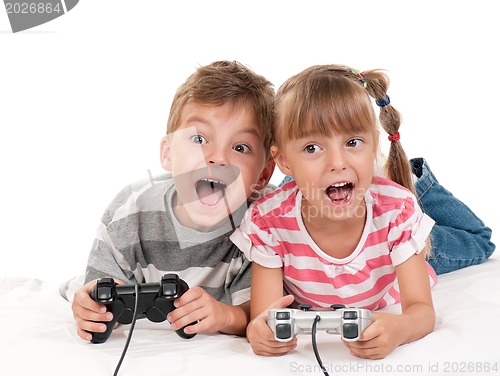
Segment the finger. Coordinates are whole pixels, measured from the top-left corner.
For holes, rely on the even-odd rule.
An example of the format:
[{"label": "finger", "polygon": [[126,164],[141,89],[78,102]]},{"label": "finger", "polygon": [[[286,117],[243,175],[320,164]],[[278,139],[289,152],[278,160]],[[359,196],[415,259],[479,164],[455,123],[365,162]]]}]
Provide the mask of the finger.
[{"label": "finger", "polygon": [[268,341],[263,341],[259,343],[253,344],[252,348],[255,353],[259,355],[270,356],[280,356],[286,354],[291,351],[297,347],[297,342],[296,338],[295,338],[288,342]]},{"label": "finger", "polygon": [[72,305],[74,310],[81,306],[84,309],[99,313],[103,313],[106,312],[106,307],[102,304],[95,302],[90,296],[90,295],[82,291],[75,293],[74,299]]},{"label": "finger", "polygon": [[380,349],[376,348],[372,349],[369,349],[353,350],[352,349],[351,354],[360,358],[369,359],[380,359],[385,357],[385,356],[381,351]]},{"label": "finger", "polygon": [[379,325],[373,323],[365,329],[364,330],[361,334],[358,341],[356,342],[363,342],[372,340],[376,338],[380,335],[380,332]]},{"label": "finger", "polygon": [[196,334],[202,332],[208,331],[208,326],[206,322],[207,321],[202,320],[200,321],[192,321],[189,323],[184,325],[184,324],[177,325],[177,323],[172,325],[172,329],[176,330],[181,329],[187,334]]},{"label": "finger", "polygon": [[92,334],[86,331],[79,328],[77,328],[77,332],[78,336],[84,340],[88,341],[92,340]]},{"label": "finger", "polygon": [[267,315],[267,311],[271,309],[284,308],[288,307],[289,305],[293,303],[294,299],[294,296],[292,295],[288,295],[281,297],[281,298],[274,302],[268,307],[266,311],[266,315]]},{"label": "finger", "polygon": [[176,319],[170,322],[172,329],[177,330],[181,328],[189,326],[189,330],[185,332],[188,334],[191,334],[200,332],[208,329],[211,324],[207,319],[209,316],[205,311],[204,307],[200,307],[181,315],[174,315],[179,308],[172,311],[172,316],[170,313],[166,318],[181,316]]},{"label": "finger", "polygon": [[187,290],[185,293],[174,301],[174,305],[176,308],[179,307],[183,306],[190,303],[191,302],[200,299],[206,292],[201,287],[197,286]]},{"label": "finger", "polygon": [[75,319],[77,324],[77,328],[83,330],[90,332],[102,332],[106,331],[107,328],[105,323],[101,322],[88,321],[78,316]]},{"label": "finger", "polygon": [[379,345],[377,343],[376,338],[371,340],[361,341],[361,340],[353,342],[343,340],[344,344],[350,349],[370,349],[375,348]]},{"label": "finger", "polygon": [[184,305],[180,306],[167,314],[167,319],[171,324],[176,323],[184,325],[188,324],[194,321],[202,320],[208,316],[208,309],[204,309],[208,306],[199,300],[201,299],[197,299],[188,303]]},{"label": "finger", "polygon": [[106,312],[106,308],[104,305],[104,311],[103,313],[88,309],[81,306],[73,306],[73,315],[76,321],[79,318],[85,321],[89,321],[104,322],[111,321],[113,318],[113,314],[110,312]]}]

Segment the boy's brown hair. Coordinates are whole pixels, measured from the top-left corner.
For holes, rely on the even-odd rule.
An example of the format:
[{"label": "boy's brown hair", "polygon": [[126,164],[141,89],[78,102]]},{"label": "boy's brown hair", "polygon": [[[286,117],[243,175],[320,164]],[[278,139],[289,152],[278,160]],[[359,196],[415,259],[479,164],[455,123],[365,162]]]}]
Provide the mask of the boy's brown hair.
[{"label": "boy's brown hair", "polygon": [[255,117],[258,123],[262,143],[266,151],[266,157],[270,159],[270,148],[272,140],[272,127],[274,120],[274,89],[272,83],[262,76],[257,74],[237,61],[217,61],[208,65],[200,67],[179,87],[173,99],[167,125],[167,135],[177,130],[183,109],[187,103],[193,103],[216,107],[228,103],[236,105],[248,105],[253,109]]}]

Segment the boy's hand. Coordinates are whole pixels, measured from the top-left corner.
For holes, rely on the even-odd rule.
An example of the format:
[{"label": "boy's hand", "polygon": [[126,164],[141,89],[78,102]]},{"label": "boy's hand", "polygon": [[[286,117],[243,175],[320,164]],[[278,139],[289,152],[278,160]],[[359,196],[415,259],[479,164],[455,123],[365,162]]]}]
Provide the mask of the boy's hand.
[{"label": "boy's hand", "polygon": [[397,315],[378,312],[372,312],[373,323],[365,329],[358,341],[354,342],[343,342],[348,347],[352,354],[360,358],[375,359],[380,359],[385,357],[389,354],[402,343],[404,342],[402,338],[405,332],[402,320],[402,315]]},{"label": "boy's hand", "polygon": [[[223,331],[229,324],[230,316],[229,318],[228,306],[218,301],[209,294],[201,287],[192,287],[180,297],[174,301],[174,306],[177,308],[167,315],[167,320],[170,322],[172,329],[177,330],[185,326],[184,331],[187,334],[193,334],[201,332],[214,332]],[[197,324],[188,325],[194,322]]]},{"label": "boy's hand", "polygon": [[[106,332],[106,326],[103,322],[107,322],[112,320],[113,316],[111,312],[106,312],[106,307],[103,305],[95,302],[90,295],[93,287],[97,281],[95,280],[87,283],[79,290],[75,293],[72,304],[73,316],[77,325],[77,333],[82,339],[90,341],[92,338],[92,334],[88,332]],[[117,281],[117,283],[123,283],[118,281]]]},{"label": "boy's hand", "polygon": [[274,302],[269,307],[250,322],[247,328],[247,336],[253,351],[256,355],[271,356],[278,356],[283,355],[294,349],[297,345],[297,339],[295,336],[291,341],[285,342],[280,342],[275,340],[275,337],[273,332],[267,323],[268,315],[268,310],[275,308],[284,308],[290,305],[294,301],[294,297],[290,295],[287,295]]}]

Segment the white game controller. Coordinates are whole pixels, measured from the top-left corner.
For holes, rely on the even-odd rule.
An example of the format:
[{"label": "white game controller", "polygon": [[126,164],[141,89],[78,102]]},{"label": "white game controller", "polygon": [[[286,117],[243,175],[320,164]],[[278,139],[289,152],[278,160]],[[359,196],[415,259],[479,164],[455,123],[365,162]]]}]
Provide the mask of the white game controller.
[{"label": "white game controller", "polygon": [[327,333],[334,334],[340,334],[343,340],[351,342],[357,341],[362,333],[372,322],[371,311],[363,308],[346,308],[342,305],[332,305],[331,309],[325,310],[312,310],[310,305],[300,305],[298,309],[283,308],[281,309],[271,309],[268,313],[268,324],[274,333],[276,341],[285,342],[289,341],[296,335],[302,333],[311,333],[313,324],[317,316],[319,316],[319,320],[316,327],[317,330],[326,330]]}]

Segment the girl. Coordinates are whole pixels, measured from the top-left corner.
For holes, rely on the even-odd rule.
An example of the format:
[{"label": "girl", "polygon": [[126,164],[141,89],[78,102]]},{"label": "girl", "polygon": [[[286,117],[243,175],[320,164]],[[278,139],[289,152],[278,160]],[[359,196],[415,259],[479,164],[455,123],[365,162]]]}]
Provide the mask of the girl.
[{"label": "girl", "polygon": [[[247,329],[247,336],[255,353],[261,355],[283,355],[296,346],[296,339],[286,343],[277,342],[266,321],[268,308],[285,307],[293,302],[309,304],[315,307],[328,307],[334,303],[376,310],[390,304],[401,303],[402,315],[373,312],[374,323],[363,332],[360,341],[344,344],[358,357],[377,359],[385,357],[399,345],[419,339],[434,330],[435,316],[430,290],[436,281],[436,273],[425,260],[431,246],[427,240],[434,221],[422,212],[413,193],[411,168],[399,139],[400,116],[387,95],[388,77],[380,71],[359,72],[344,66],[325,65],[311,67],[287,80],[278,90],[276,102],[277,117],[273,132],[275,141],[271,153],[281,171],[295,179],[257,202],[248,211],[239,229],[231,238],[252,261],[251,322]],[[388,134],[391,145],[385,167],[387,179],[374,174],[379,144],[379,133],[371,96],[380,107],[379,122]]]}]

